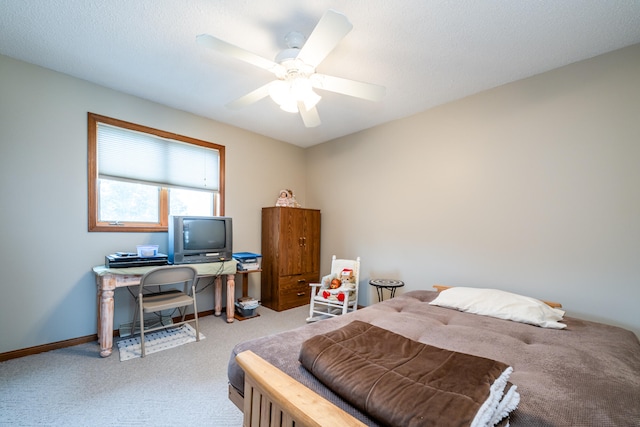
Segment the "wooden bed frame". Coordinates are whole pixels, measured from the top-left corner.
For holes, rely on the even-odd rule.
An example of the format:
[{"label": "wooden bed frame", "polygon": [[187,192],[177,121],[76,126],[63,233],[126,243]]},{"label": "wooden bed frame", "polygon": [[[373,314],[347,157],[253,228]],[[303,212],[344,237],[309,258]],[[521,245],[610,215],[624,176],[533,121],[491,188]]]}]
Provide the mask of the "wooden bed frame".
[{"label": "wooden bed frame", "polygon": [[270,426],[293,427],[303,426],[308,427],[367,426],[361,422],[275,367],[251,351],[246,351],[236,355],[236,360],[245,373],[244,398],[229,384],[229,397],[244,413],[243,427],[265,427]]},{"label": "wooden bed frame", "polygon": [[[269,363],[251,351],[246,351],[236,355],[236,361],[245,373],[244,398],[233,386],[229,385],[229,398],[244,414],[243,427],[297,427],[301,426],[316,427],[353,426],[367,426],[360,421]],[[563,307],[559,302],[542,301],[554,308]],[[432,285],[439,292],[451,287],[440,285]]]}]

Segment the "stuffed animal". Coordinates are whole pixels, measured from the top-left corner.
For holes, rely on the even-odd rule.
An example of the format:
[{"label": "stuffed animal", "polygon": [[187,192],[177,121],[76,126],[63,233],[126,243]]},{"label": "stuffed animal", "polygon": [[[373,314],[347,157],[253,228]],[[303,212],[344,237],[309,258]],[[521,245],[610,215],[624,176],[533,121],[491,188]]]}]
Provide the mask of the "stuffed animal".
[{"label": "stuffed animal", "polygon": [[351,287],[351,285],[355,285],[355,278],[353,274],[353,270],[345,268],[341,271],[340,276],[341,285],[345,285]]},{"label": "stuffed animal", "polygon": [[350,300],[355,299],[355,292],[347,292],[349,291],[355,289],[355,277],[352,269],[344,268],[339,274],[327,275],[322,278],[322,295],[325,299],[342,302],[345,300],[345,294],[349,293]]},{"label": "stuffed animal", "polygon": [[329,291],[325,290],[322,293],[323,298],[330,300],[342,302],[345,300],[345,295],[344,293],[340,291],[334,294]]},{"label": "stuffed animal", "polygon": [[[356,280],[352,269],[345,268],[340,272],[341,285],[344,289],[353,290],[356,288]],[[356,296],[354,292],[349,292],[349,300],[354,300]]]},{"label": "stuffed animal", "polygon": [[323,277],[321,281],[321,286],[322,294],[323,298],[328,299],[332,296],[331,292],[329,292],[329,289],[333,289],[333,286],[335,286],[334,281],[338,280],[336,276],[332,274]]},{"label": "stuffed animal", "polygon": [[329,289],[330,287],[331,281],[336,278],[336,276],[331,274],[324,276],[323,277],[321,280],[321,288],[325,289]]}]

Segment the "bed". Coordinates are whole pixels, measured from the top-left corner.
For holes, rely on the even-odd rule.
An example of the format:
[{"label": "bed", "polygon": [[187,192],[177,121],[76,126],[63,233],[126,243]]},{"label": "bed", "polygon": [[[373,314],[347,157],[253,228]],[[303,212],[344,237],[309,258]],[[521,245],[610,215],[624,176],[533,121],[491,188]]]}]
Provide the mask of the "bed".
[{"label": "bed", "polygon": [[410,292],[339,317],[328,319],[281,333],[241,343],[234,347],[228,366],[230,399],[245,413],[245,426],[288,425],[385,425],[384,420],[378,420],[348,404],[301,365],[299,360],[302,344],[314,337],[346,327],[356,321],[363,322],[430,346],[503,362],[513,368],[509,381],[516,385],[520,398],[517,408],[510,413],[507,420],[511,426],[640,426],[640,344],[636,335],[626,329],[566,316],[562,319],[563,329],[545,328],[519,322],[463,312],[430,304],[439,294],[433,290]]}]

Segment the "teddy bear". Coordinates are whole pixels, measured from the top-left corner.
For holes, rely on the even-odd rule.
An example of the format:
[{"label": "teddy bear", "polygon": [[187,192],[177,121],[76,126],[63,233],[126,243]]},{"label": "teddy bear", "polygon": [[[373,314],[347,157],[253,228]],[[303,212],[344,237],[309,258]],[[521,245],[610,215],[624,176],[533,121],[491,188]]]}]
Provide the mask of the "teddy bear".
[{"label": "teddy bear", "polygon": [[[341,271],[340,275],[341,287],[350,291],[355,290],[356,286],[356,280],[352,269],[345,268]],[[349,292],[350,300],[355,300],[355,292]]]}]

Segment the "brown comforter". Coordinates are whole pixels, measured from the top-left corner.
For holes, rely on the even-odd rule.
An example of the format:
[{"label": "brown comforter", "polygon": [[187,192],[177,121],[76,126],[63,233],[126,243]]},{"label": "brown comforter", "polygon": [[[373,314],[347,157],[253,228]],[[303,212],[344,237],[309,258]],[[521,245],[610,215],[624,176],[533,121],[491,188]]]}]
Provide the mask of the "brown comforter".
[{"label": "brown comforter", "polygon": [[466,313],[429,305],[438,293],[431,291],[412,291],[342,316],[305,325],[304,320],[308,313],[301,312],[301,327],[275,335],[267,336],[238,344],[234,349],[229,361],[229,379],[232,386],[242,391],[244,378],[243,373],[234,360],[236,354],[245,350],[251,350],[314,391],[370,426],[379,425],[376,421],[346,402],[324,385],[301,365],[298,359],[302,343],[311,337],[340,328],[356,319],[402,335],[413,340],[441,348],[501,361],[514,368],[509,380],[517,385],[520,398],[519,407],[510,414],[510,426],[515,427],[591,426],[639,426],[640,413],[640,343],[634,333],[621,328],[571,317],[570,306],[563,321],[568,327],[564,330],[552,330],[514,322]]},{"label": "brown comforter", "polygon": [[509,386],[507,410],[499,406],[512,368],[501,362],[462,353],[446,350],[414,341],[389,331],[361,321],[353,321],[342,328],[310,338],[302,344],[299,359],[303,366],[344,399],[382,424],[392,426],[493,426],[518,405],[519,395]]}]

